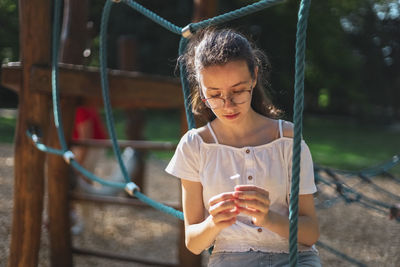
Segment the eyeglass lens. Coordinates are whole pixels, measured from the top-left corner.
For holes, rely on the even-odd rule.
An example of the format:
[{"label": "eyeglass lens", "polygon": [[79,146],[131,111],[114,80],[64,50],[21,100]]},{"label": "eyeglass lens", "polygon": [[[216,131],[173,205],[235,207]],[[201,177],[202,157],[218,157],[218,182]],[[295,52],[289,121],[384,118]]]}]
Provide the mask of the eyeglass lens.
[{"label": "eyeglass lens", "polygon": [[246,90],[241,92],[235,93],[230,97],[226,98],[228,99],[222,98],[211,98],[207,99],[207,102],[211,109],[212,108],[220,108],[224,106],[225,102],[226,101],[230,101],[234,104],[242,104],[250,100],[251,94],[249,93],[251,92]]}]

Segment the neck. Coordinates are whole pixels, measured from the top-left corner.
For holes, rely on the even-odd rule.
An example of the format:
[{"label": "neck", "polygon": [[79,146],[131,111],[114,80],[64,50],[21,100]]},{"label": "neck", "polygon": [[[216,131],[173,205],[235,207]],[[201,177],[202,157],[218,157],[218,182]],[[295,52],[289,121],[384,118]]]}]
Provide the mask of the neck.
[{"label": "neck", "polygon": [[234,140],[239,140],[247,136],[260,126],[260,122],[265,118],[251,109],[247,114],[247,116],[243,118],[239,121],[232,123],[223,122],[217,118],[213,123],[213,127],[219,134],[223,138]]}]

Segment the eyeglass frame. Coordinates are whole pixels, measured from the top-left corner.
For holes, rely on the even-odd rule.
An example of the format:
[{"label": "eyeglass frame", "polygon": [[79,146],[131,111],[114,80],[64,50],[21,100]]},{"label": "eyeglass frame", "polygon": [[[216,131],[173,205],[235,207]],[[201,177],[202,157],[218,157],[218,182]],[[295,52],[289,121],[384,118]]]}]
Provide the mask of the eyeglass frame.
[{"label": "eyeglass frame", "polygon": [[[201,88],[199,88],[201,96],[201,100],[206,106],[207,107],[211,109],[219,109],[224,107],[226,103],[227,99],[228,100],[235,105],[239,105],[248,102],[248,101],[241,103],[236,103],[232,101],[235,93],[231,94],[231,96],[223,98],[221,97],[215,97],[205,98]],[[223,105],[221,107],[217,108],[212,108],[208,102],[209,99],[220,99],[223,101]],[[248,92],[252,97],[252,93],[254,88],[253,86],[250,86],[250,89],[244,90],[240,90],[243,92]],[[251,98],[250,96],[250,100],[251,102]]]}]

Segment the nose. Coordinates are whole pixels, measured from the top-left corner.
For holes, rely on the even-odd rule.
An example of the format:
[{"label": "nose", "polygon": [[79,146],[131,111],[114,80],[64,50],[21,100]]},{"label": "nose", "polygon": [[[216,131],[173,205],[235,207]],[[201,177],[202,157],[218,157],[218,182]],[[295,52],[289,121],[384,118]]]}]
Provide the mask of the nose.
[{"label": "nose", "polygon": [[231,96],[224,98],[225,102],[224,100],[224,108],[230,108],[236,106],[236,105],[233,101]]}]

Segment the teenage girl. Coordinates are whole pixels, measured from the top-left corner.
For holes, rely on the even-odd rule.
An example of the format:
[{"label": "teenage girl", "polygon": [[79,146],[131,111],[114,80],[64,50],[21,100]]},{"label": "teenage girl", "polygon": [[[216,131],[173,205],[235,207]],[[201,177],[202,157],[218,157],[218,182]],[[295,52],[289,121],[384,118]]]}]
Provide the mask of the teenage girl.
[{"label": "teenage girl", "polygon": [[[241,34],[229,29],[218,30],[206,29],[196,34],[191,40],[185,54],[178,60],[187,67],[192,90],[192,105],[195,113],[204,117],[208,122],[206,126],[188,131],[181,139],[174,155],[166,169],[168,173],[181,178],[186,247],[192,252],[197,254],[214,245],[208,266],[285,266],[289,265],[288,246],[289,231],[288,208],[292,163],[293,127],[291,123],[277,119],[278,114],[265,93],[270,66],[265,55],[257,49]],[[306,143],[302,140],[298,229],[299,254],[298,259],[299,266],[320,266],[318,253],[314,246],[319,236],[318,224],[314,206],[313,195],[316,191],[311,155]]]}]

